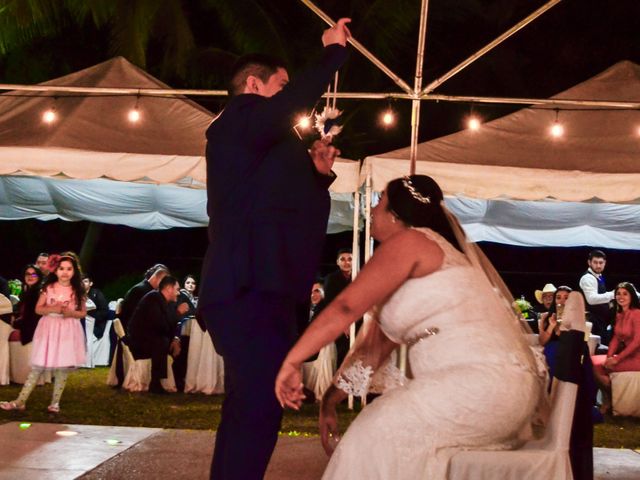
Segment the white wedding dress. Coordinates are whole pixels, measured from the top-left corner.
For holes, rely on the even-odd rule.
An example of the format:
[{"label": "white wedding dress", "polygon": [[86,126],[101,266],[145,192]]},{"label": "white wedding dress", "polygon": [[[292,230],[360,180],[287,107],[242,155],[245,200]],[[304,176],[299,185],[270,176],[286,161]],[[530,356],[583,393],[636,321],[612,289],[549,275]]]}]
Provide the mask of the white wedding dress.
[{"label": "white wedding dress", "polygon": [[[445,253],[443,265],[438,271],[423,277],[408,280],[381,306],[378,321],[381,329],[393,342],[410,344],[418,338],[423,337],[409,348],[409,363],[413,377],[390,389],[362,410],[336,447],[322,479],[446,480],[449,460],[455,452],[465,448],[509,448],[521,443],[531,435],[530,423],[543,391],[544,366],[538,364],[516,322],[505,318],[506,310],[481,273],[469,265],[466,257],[440,236],[429,229],[418,229],[439,245]],[[339,386],[353,394],[362,393],[363,384],[371,381],[366,352],[355,351],[339,378]],[[423,336],[426,328],[432,335]]]}]

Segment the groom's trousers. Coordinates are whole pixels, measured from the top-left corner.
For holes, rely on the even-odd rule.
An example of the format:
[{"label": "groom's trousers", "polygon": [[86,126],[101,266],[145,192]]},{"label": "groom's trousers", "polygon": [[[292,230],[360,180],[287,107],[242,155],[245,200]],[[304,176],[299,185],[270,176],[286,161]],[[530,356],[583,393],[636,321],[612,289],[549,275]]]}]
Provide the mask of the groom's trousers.
[{"label": "groom's trousers", "polygon": [[295,303],[291,298],[269,293],[247,291],[234,299],[205,306],[201,311],[217,352],[223,357],[225,370],[225,398],[222,408],[222,417],[217,432],[211,471],[211,480],[262,480],[275,445],[282,418],[282,410],[274,394],[275,379],[283,360],[295,340],[297,334]]}]

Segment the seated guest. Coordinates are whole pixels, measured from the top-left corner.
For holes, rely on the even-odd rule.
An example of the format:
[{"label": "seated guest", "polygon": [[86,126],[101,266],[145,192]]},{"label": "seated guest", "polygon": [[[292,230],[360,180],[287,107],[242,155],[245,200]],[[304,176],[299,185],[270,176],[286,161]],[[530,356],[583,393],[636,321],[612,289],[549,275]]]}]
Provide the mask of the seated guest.
[{"label": "seated guest", "polygon": [[[311,357],[303,365],[303,392],[306,397],[305,403],[313,403],[319,401],[331,382],[336,368],[336,347],[334,342],[331,343],[322,348],[318,354]],[[326,305],[324,298],[324,291],[322,281],[317,281],[312,286],[308,321],[309,325],[318,315]],[[304,333],[304,328],[300,333]]]},{"label": "seated guest", "polygon": [[[164,265],[160,264],[156,264],[147,270],[143,280],[129,289],[121,303],[118,317],[125,332],[128,330],[128,324],[138,304],[145,294],[153,290],[158,288],[159,284],[163,277],[169,274],[168,268]],[[120,353],[114,360],[116,363],[116,375],[118,379],[118,387],[122,385],[125,374],[123,366],[122,352],[120,349]],[[111,343],[110,358],[113,358],[113,353],[119,341],[113,328],[110,337]]]},{"label": "seated guest", "polygon": [[126,293],[122,303],[119,318],[122,323],[124,329],[126,330],[131,317],[141,299],[149,292],[159,288],[160,281],[170,272],[164,264],[156,264],[145,272],[144,279],[133,287]]},{"label": "seated guest", "polygon": [[596,379],[603,392],[602,414],[606,412],[611,408],[611,382],[609,376],[610,372],[640,371],[640,303],[634,285],[628,282],[618,284],[614,292],[617,309],[613,336],[610,342],[608,351],[606,355],[596,355],[592,357]]},{"label": "seated guest", "polygon": [[564,306],[572,290],[569,286],[559,286],[554,294],[554,301],[548,312],[541,313],[539,319],[539,342],[544,348],[544,352],[550,372],[552,378],[555,371],[555,362],[561,323]]},{"label": "seated guest", "polygon": [[159,381],[167,377],[167,355],[178,356],[180,349],[180,341],[175,336],[176,324],[175,320],[176,316],[169,303],[176,302],[179,292],[179,283],[174,277],[167,275],[160,282],[158,289],[147,293],[140,301],[130,320],[128,327],[129,345],[135,359],[151,359],[151,382],[148,390],[153,393],[166,393]]},{"label": "seated guest", "polygon": [[109,308],[108,303],[103,293],[98,289],[94,287],[92,279],[87,274],[83,278],[83,283],[85,290],[87,293],[87,298],[93,301],[96,307],[95,310],[91,310],[90,315],[95,319],[93,334],[98,339],[102,338],[109,315]]},{"label": "seated guest", "polygon": [[[195,319],[198,298],[195,296],[197,284],[195,277],[190,274],[185,277],[183,283],[183,287],[180,291],[177,302],[176,311],[178,318],[178,325],[176,334],[180,339],[180,353],[175,359],[173,365],[173,371],[177,389],[182,392],[184,389],[187,366],[189,343],[190,337],[188,333],[183,335],[183,327],[189,319]],[[195,322],[191,324],[191,328],[195,328]]]},{"label": "seated guest", "polygon": [[[539,320],[541,314],[549,311],[554,302],[555,293],[557,289],[552,283],[548,283],[544,285],[543,290],[535,290],[534,295],[539,305],[533,308],[537,320]],[[529,323],[535,333],[539,333],[539,328],[537,323]]]},{"label": "seated guest", "polygon": [[49,266],[49,253],[41,252],[37,257],[35,264],[40,270],[42,273],[44,279],[49,275],[50,271]]},{"label": "seated guest", "polygon": [[12,326],[20,332],[20,340],[23,346],[29,344],[32,340],[36,327],[41,316],[36,313],[35,310],[38,300],[43,279],[43,275],[39,268],[33,264],[30,264],[25,267],[23,274],[24,282],[24,286],[20,296],[20,300],[18,304],[18,315]]}]

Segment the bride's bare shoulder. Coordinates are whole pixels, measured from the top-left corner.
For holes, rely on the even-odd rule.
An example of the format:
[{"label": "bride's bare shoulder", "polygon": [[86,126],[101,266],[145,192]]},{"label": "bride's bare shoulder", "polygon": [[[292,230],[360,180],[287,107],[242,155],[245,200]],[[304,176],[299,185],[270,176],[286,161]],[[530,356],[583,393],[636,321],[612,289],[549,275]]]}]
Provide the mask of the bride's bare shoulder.
[{"label": "bride's bare shoulder", "polygon": [[396,233],[385,242],[385,246],[387,250],[393,250],[404,256],[408,255],[418,259],[425,257],[431,260],[440,261],[444,258],[444,252],[439,244],[421,231],[414,229],[407,229]]}]

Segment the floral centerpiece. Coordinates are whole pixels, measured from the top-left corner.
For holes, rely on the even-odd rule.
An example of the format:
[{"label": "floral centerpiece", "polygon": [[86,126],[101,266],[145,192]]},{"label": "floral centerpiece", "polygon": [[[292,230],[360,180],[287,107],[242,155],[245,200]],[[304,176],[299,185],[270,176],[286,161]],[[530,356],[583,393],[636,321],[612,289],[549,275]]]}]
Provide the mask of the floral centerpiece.
[{"label": "floral centerpiece", "polygon": [[22,282],[19,282],[21,281],[17,279],[13,279],[6,282],[8,283],[8,287],[11,295],[16,295],[14,296],[19,297],[22,291]]},{"label": "floral centerpiece", "polygon": [[527,319],[529,318],[529,312],[532,307],[530,303],[522,296],[513,302],[513,306],[515,310],[522,318]]}]

